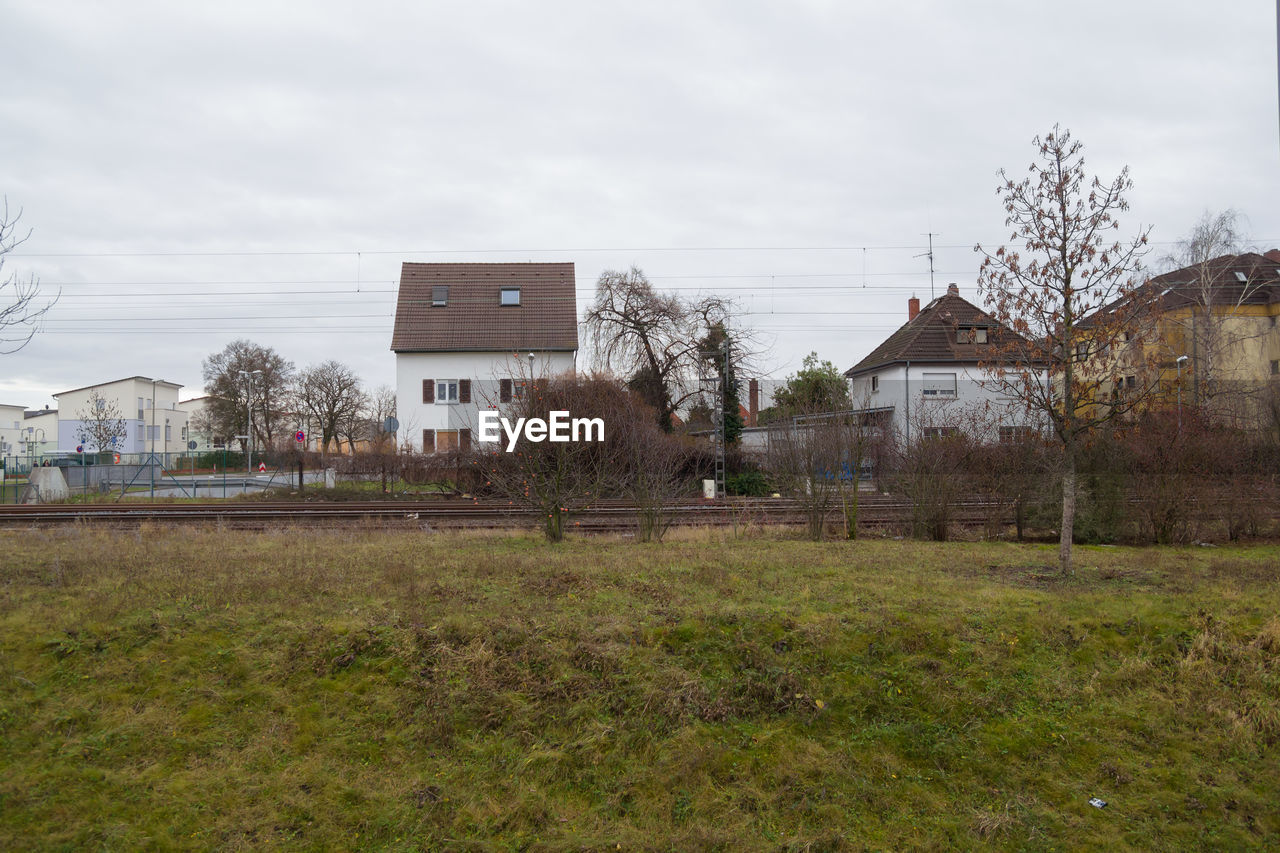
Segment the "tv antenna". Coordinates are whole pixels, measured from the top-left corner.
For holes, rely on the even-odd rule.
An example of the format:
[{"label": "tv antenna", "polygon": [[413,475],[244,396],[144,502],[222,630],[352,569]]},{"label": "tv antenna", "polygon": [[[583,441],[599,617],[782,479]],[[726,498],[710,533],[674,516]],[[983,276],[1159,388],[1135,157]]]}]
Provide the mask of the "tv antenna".
[{"label": "tv antenna", "polygon": [[931,302],[934,298],[934,257],[932,245],[932,236],[941,236],[935,232],[927,232],[928,242],[928,252],[913,257],[926,257],[929,259],[930,278],[930,286]]}]

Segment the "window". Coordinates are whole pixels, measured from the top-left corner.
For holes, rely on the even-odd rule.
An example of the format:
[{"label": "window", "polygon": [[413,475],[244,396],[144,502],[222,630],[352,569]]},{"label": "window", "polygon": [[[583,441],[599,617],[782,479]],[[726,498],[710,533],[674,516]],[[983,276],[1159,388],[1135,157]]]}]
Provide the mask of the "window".
[{"label": "window", "polygon": [[999,429],[999,439],[1000,443],[1012,443],[1030,440],[1036,436],[1037,432],[1034,427],[1026,426],[1001,426]]},{"label": "window", "polygon": [[435,385],[435,403],[440,404],[454,404],[459,402],[458,396],[459,392],[459,384],[457,380],[436,380]]},{"label": "window", "polygon": [[923,373],[923,394],[927,396],[946,396],[955,397],[957,393],[956,388],[956,373]]},{"label": "window", "polygon": [[1270,371],[1271,375],[1280,375],[1280,360],[1272,360],[1270,363]]},{"label": "window", "polygon": [[1088,347],[1087,343],[1082,342],[1076,344],[1076,356],[1077,360],[1084,360],[1088,355]]},{"label": "window", "polygon": [[503,287],[500,291],[500,306],[518,306],[521,304],[519,287]]},{"label": "window", "polygon": [[952,436],[958,434],[958,428],[954,427],[925,427],[923,430],[923,436],[927,439],[940,439],[948,436]]},{"label": "window", "polygon": [[984,327],[960,327],[957,331],[957,343],[964,344],[971,343],[984,344],[988,342],[988,330]]},{"label": "window", "polygon": [[520,381],[507,378],[500,379],[500,402],[505,403],[511,402],[513,399],[520,400],[524,398],[525,385],[524,381]]},{"label": "window", "polygon": [[1124,376],[1124,386],[1126,390],[1132,390],[1136,389],[1136,376],[1132,375]]},{"label": "window", "polygon": [[[144,420],[144,398],[140,397],[137,400],[138,420]],[[97,407],[100,411],[106,405],[100,397],[97,402]]]},{"label": "window", "polygon": [[870,389],[873,393],[878,391],[879,383],[879,376],[872,376],[870,380]]},{"label": "window", "polygon": [[448,303],[448,298],[449,286],[432,286],[432,307],[446,307]]}]

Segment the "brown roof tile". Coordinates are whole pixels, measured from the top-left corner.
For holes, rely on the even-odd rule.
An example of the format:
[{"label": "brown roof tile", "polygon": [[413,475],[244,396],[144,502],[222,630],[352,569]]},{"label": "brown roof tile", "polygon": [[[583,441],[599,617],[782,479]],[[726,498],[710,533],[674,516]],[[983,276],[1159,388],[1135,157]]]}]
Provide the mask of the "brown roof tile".
[{"label": "brown roof tile", "polygon": [[[396,352],[537,350],[573,351],[578,347],[574,265],[570,263],[404,263],[402,269],[391,349]],[[520,287],[520,306],[500,306],[500,288]],[[447,306],[432,307],[432,287],[449,286]]]},{"label": "brown roof tile", "polygon": [[1001,337],[1015,334],[1003,328],[994,318],[950,290],[922,309],[916,317],[901,327],[852,368],[845,372],[845,377],[852,377],[888,364],[910,361],[925,363],[970,363],[975,365],[994,356],[990,344],[957,343],[958,326],[986,327],[990,343],[997,343]]},{"label": "brown roof tile", "polygon": [[[1171,311],[1200,305],[1207,293],[1210,302],[1215,306],[1266,305],[1280,302],[1280,251],[1273,249],[1264,254],[1250,252],[1220,256],[1205,262],[1167,272],[1151,278],[1138,287],[1132,297],[1149,304],[1156,312]],[[1109,317],[1122,303],[1119,299],[1104,306],[1078,323],[1081,328],[1089,328],[1097,324],[1101,318]]]}]

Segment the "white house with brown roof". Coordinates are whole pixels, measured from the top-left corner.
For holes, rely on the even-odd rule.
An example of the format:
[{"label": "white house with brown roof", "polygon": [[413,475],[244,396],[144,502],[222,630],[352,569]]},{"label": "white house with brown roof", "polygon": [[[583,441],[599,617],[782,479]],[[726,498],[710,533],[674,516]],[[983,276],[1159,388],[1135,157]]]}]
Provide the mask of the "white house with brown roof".
[{"label": "white house with brown roof", "polygon": [[566,263],[405,263],[402,268],[391,349],[396,353],[397,418],[400,424],[399,443],[417,452],[439,452],[469,448],[481,408],[494,408],[522,394],[528,381],[574,371],[578,343],[574,264]]},{"label": "white house with brown roof", "polygon": [[1009,430],[1024,429],[1037,418],[1017,408],[995,383],[986,365],[995,358],[995,345],[1013,332],[960,296],[958,286],[950,283],[947,292],[922,308],[914,296],[908,302],[908,322],[844,374],[850,381],[851,398],[859,411],[883,428],[910,442],[917,432],[941,434],[968,426],[980,415],[997,420],[1002,437]]}]

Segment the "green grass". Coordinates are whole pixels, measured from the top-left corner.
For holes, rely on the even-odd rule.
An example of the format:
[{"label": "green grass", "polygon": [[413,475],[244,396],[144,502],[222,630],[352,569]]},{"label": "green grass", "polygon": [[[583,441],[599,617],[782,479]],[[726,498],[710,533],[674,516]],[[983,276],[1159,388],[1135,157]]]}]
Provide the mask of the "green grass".
[{"label": "green grass", "polygon": [[1241,849],[1266,847],[1280,834],[1280,618],[1280,548],[1079,549],[1079,574],[1065,581],[1052,576],[1053,547],[872,541],[822,543],[689,537],[657,546],[594,539],[549,546],[531,537],[388,534],[380,531],[239,533],[153,529],[121,535],[73,529],[0,533],[0,846],[6,850],[180,848],[575,850],[811,850],[928,848],[1087,849]]}]

